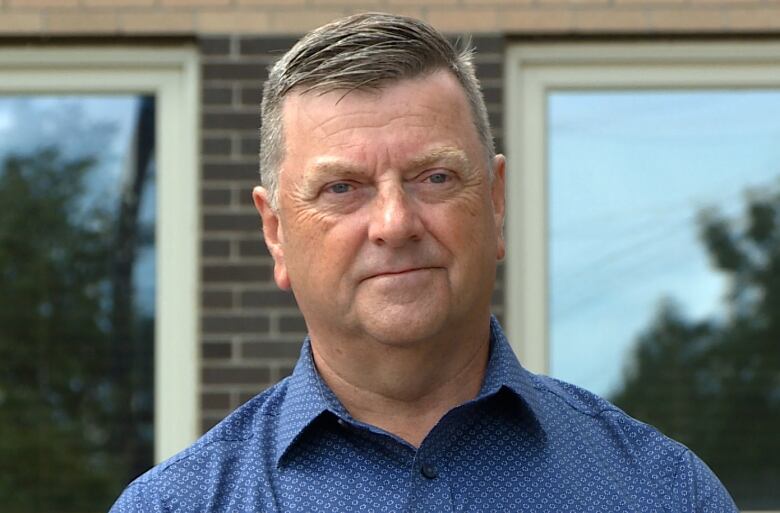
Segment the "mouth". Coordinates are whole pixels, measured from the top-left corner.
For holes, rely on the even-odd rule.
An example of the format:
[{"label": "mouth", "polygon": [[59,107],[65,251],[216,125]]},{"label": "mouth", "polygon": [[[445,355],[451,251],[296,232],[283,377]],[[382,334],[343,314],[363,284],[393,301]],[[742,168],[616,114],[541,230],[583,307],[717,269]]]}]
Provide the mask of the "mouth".
[{"label": "mouth", "polygon": [[390,270],[378,272],[368,276],[363,280],[367,280],[375,278],[388,277],[393,277],[397,276],[400,277],[410,275],[415,273],[433,270],[442,269],[439,267],[416,267],[412,268],[409,268],[397,270]]}]

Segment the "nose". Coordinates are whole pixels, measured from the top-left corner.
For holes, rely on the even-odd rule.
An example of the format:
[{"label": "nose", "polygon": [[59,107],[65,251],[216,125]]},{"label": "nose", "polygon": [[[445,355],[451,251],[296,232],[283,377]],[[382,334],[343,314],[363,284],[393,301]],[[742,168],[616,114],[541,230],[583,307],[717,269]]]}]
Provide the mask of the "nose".
[{"label": "nose", "polygon": [[424,226],[417,210],[418,206],[408,195],[401,184],[384,184],[388,186],[380,188],[374,200],[369,229],[369,237],[371,241],[379,245],[386,245],[392,247],[400,247],[408,243],[420,240],[424,230]]}]

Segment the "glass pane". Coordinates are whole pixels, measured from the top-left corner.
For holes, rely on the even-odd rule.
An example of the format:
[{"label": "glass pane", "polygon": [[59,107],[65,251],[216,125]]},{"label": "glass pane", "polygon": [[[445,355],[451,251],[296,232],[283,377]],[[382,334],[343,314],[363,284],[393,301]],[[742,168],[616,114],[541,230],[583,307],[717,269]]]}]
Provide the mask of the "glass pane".
[{"label": "glass pane", "polygon": [[551,374],[607,397],[629,413],[691,447],[717,472],[742,509],[780,509],[780,302],[780,90],[646,91],[553,92],[548,96],[548,127]]},{"label": "glass pane", "polygon": [[0,502],[2,511],[17,513],[42,512],[105,512],[127,482],[153,464],[153,360],[155,305],[154,233],[155,229],[154,98],[143,96],[20,96],[0,96]]}]

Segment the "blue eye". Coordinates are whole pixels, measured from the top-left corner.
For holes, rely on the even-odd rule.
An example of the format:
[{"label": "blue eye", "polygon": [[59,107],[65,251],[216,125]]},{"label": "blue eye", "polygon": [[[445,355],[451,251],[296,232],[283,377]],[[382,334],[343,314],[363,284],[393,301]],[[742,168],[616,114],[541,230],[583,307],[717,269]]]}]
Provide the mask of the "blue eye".
[{"label": "blue eye", "polygon": [[438,184],[442,184],[447,182],[449,178],[449,176],[445,173],[434,173],[429,176],[428,179],[431,183]]},{"label": "blue eye", "polygon": [[352,186],[350,184],[341,182],[330,185],[328,188],[328,191],[337,194],[342,194],[350,191]]}]

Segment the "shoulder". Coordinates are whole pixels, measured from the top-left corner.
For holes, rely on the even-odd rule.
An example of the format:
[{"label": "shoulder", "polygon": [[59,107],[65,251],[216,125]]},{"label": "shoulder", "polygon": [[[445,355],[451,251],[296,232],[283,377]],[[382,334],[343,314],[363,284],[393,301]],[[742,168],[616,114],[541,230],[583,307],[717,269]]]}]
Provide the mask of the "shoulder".
[{"label": "shoulder", "polygon": [[[232,475],[232,479],[241,480],[240,474],[254,471],[261,473],[260,468],[272,454],[279,408],[287,392],[289,379],[285,379],[252,399],[234,411],[189,447],[159,464],[130,483],[113,507],[110,513],[152,513],[168,511],[162,506],[175,496],[181,511],[196,511],[202,499],[216,492],[217,481],[224,479],[226,475]],[[245,450],[251,445],[252,451]]]},{"label": "shoulder", "polygon": [[540,421],[554,444],[564,438],[577,445],[576,450],[589,453],[592,461],[597,461],[604,474],[613,474],[615,479],[639,483],[647,490],[653,490],[663,497],[667,497],[678,511],[712,511],[737,512],[736,507],[728,493],[706,464],[684,445],[666,436],[654,427],[632,417],[605,399],[582,388],[550,377],[533,375],[534,384],[540,395],[544,413]]},{"label": "shoulder", "polygon": [[667,437],[655,428],[632,417],[619,408],[602,397],[577,386],[546,376],[533,376],[535,387],[543,398],[545,417],[550,428],[554,431],[559,428],[565,428],[573,423],[577,424],[582,435],[591,437],[595,441],[608,441],[618,444],[630,454],[638,455],[651,450],[662,453],[666,457],[672,460],[677,460],[688,450],[685,446]]}]

